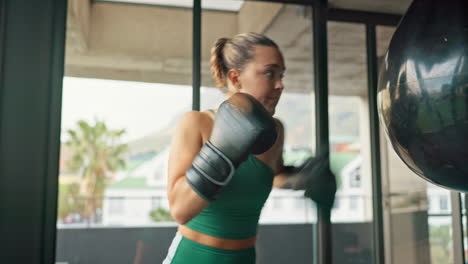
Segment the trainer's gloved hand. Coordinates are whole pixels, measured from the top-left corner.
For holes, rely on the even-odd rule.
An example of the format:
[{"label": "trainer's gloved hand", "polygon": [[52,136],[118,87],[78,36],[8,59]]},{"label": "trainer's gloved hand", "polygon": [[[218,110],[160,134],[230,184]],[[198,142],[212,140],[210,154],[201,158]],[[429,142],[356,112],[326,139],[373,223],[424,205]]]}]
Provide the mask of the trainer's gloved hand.
[{"label": "trainer's gloved hand", "polygon": [[200,151],[194,159],[192,163],[192,167],[187,170],[186,177],[188,183],[194,191],[206,200],[213,201],[216,199],[223,188],[230,181],[235,170],[242,161],[250,154],[260,154],[268,150],[275,142],[277,137],[276,126],[274,119],[258,101],[250,95],[243,93],[236,93],[227,100],[222,103],[218,109],[210,138],[202,147]]},{"label": "trainer's gloved hand", "polygon": [[290,175],[282,187],[283,188],[298,190],[305,190],[305,196],[310,198],[322,207],[331,208],[333,205],[337,187],[335,175],[331,172],[329,164],[329,153],[323,153],[323,154],[307,159],[301,166],[295,167],[286,167],[285,174]]}]

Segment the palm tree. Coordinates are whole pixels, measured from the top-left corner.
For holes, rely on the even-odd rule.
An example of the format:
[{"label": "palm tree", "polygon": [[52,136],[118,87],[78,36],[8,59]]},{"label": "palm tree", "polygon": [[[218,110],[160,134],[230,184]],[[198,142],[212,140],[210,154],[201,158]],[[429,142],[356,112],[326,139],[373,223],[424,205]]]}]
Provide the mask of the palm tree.
[{"label": "palm tree", "polygon": [[95,215],[97,209],[102,207],[102,201],[105,188],[108,179],[111,173],[125,167],[125,163],[124,156],[128,149],[127,145],[120,143],[121,136],[125,133],[125,129],[119,130],[109,130],[103,121],[95,120],[94,125],[82,120],[77,123],[78,127],[74,130],[68,130],[69,140],[65,143],[71,153],[71,158],[68,162],[68,166],[73,170],[78,171],[81,177],[79,192],[81,195],[87,197],[84,204],[83,216],[87,219]]}]

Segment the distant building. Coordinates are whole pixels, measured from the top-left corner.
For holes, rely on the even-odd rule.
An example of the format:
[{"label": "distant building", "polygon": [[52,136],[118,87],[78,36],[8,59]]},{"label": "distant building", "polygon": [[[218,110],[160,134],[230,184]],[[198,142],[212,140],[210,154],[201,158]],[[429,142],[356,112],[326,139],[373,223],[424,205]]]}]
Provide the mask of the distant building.
[{"label": "distant building", "polygon": [[111,184],[107,187],[104,195],[102,224],[107,225],[141,225],[150,224],[153,222],[150,217],[150,211],[160,208],[169,209],[166,190],[167,182],[167,171],[168,149],[166,149],[131,170],[121,179]]},{"label": "distant building", "polygon": [[[149,215],[152,210],[160,208],[169,210],[166,190],[168,149],[160,153],[129,172],[124,178],[108,186],[105,193],[105,199],[103,205],[103,213],[102,220],[104,225],[143,225],[153,223]],[[336,196],[336,201],[332,216],[332,222],[361,222],[370,220],[368,216],[373,208],[366,208],[366,199],[371,199],[364,193],[360,169],[362,159],[358,153],[331,153],[331,169],[336,174],[340,188]],[[293,222],[297,223],[312,222],[316,219],[313,203],[307,198],[303,198],[303,191],[297,191],[274,188],[271,193],[263,209],[260,222],[265,223]]]},{"label": "distant building", "polygon": [[[102,225],[147,225],[155,223],[150,216],[151,210],[162,209],[169,211],[166,188],[167,184],[167,170],[168,148],[159,153],[147,156],[141,162],[136,161],[126,173],[119,173],[119,179],[107,187],[103,204]],[[331,168],[337,177],[338,189],[336,196],[331,218],[333,223],[346,222],[372,222],[372,196],[364,187],[366,178],[363,177],[361,168],[363,160],[359,152],[348,151],[332,153],[330,158]],[[309,199],[303,197],[303,191],[297,191],[274,188],[264,206],[261,216],[260,223],[308,223],[316,221],[316,212],[314,203]],[[429,221],[435,225],[449,224],[450,217],[443,217],[451,212],[450,195],[447,190],[429,184],[427,190],[427,200],[428,214],[433,216]],[[301,154],[293,154],[298,158]],[[348,150],[353,146],[349,143]],[[347,149],[341,144],[342,149]]]}]

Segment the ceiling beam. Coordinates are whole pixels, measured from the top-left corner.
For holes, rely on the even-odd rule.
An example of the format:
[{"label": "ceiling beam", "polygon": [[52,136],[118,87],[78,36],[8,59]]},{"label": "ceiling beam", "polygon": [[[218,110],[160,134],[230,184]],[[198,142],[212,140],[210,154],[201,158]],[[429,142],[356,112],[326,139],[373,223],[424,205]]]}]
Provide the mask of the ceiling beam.
[{"label": "ceiling beam", "polygon": [[[371,24],[375,25],[396,26],[400,20],[402,16],[401,15],[385,13],[381,12],[375,12],[355,10],[339,8],[328,8],[328,20],[333,21],[356,23]],[[286,4],[293,4],[309,6],[313,6],[315,1],[316,0],[254,0],[257,2],[274,2]],[[249,0],[245,1],[248,2]]]}]

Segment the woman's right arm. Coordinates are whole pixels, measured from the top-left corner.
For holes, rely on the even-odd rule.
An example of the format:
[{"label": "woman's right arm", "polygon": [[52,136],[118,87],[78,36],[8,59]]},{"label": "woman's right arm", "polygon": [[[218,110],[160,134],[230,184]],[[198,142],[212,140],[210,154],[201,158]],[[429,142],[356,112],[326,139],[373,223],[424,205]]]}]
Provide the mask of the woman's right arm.
[{"label": "woman's right arm", "polygon": [[200,150],[204,142],[201,133],[201,126],[205,123],[203,113],[194,111],[185,114],[182,118],[173,137],[169,156],[168,171],[168,196],[171,214],[175,221],[180,224],[184,224],[200,213],[203,209],[209,205],[209,202],[205,200],[195,192],[191,188],[186,181],[185,174],[187,170],[191,167],[193,160]]}]

